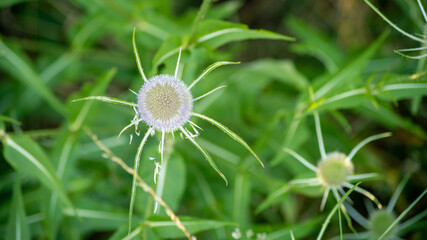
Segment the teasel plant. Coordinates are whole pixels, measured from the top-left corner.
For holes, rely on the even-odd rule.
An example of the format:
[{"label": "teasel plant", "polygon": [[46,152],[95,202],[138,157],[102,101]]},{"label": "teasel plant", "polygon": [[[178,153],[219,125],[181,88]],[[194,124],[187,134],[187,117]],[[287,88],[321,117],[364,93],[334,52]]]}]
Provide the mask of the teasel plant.
[{"label": "teasel plant", "polygon": [[[258,209],[258,211],[269,205],[272,200],[294,188],[316,187],[320,187],[323,193],[320,210],[323,211],[330,192],[338,203],[340,198],[345,195],[345,187],[350,189],[354,187],[354,191],[359,193],[365,196],[376,204],[380,210],[383,206],[374,195],[368,191],[358,186],[356,186],[351,182],[359,182],[379,176],[375,173],[355,174],[352,159],[361,148],[372,141],[391,136],[391,133],[387,132],[370,136],[363,140],[352,149],[348,155],[337,151],[328,153],[326,152],[322,135],[321,126],[318,111],[313,112],[317,137],[321,158],[316,166],[296,152],[288,148],[284,148],[283,151],[289,154],[298,161],[316,174],[317,177],[292,180],[287,184],[270,194]],[[341,208],[350,227],[352,228],[350,219],[346,209],[343,204]],[[353,202],[349,197],[346,201]]]},{"label": "teasel plant", "polygon": [[349,212],[353,219],[365,229],[365,231],[354,233],[344,234],[344,239],[392,240],[398,240],[403,239],[402,236],[410,231],[412,226],[427,216],[427,210],[424,210],[412,217],[403,221],[405,217],[416,204],[421,201],[424,196],[427,192],[426,188],[401,214],[397,216],[394,209],[397,202],[405,186],[410,178],[411,173],[406,174],[397,187],[389,200],[388,204],[381,209],[375,208],[370,202],[366,201],[364,202],[368,212],[368,218],[364,217],[352,208],[347,205]]},{"label": "teasel plant", "polygon": [[[359,174],[354,174],[354,165],[352,160],[356,153],[365,145],[375,140],[391,136],[389,132],[373,135],[363,140],[352,149],[348,155],[340,152],[336,152],[326,153],[321,130],[321,126],[318,112],[314,112],[314,119],[316,128],[316,132],[321,158],[316,167],[293,150],[286,148],[284,150],[310,170],[316,173],[316,178],[311,178],[294,180],[290,182],[291,185],[314,186],[322,186],[323,194],[320,210],[323,211],[326,202],[330,192],[332,193],[337,202],[345,192],[343,188],[352,188],[354,185],[350,182],[363,181],[376,175],[375,173]],[[380,209],[382,206],[374,195],[361,187],[356,187],[354,191],[358,192],[375,202]]]},{"label": "teasel plant", "polygon": [[[427,15],[422,4],[420,0],[417,0],[418,5],[423,17],[424,24],[423,28],[424,32],[420,34],[413,34],[409,33],[401,28],[395,24],[388,18],[376,7],[368,0],[364,0],[368,5],[371,8],[385,21],[392,27],[399,32],[410,39],[419,42],[421,45],[421,47],[411,48],[405,49],[395,50],[395,52],[405,57],[412,59],[422,59],[427,57]],[[420,55],[415,55],[415,56],[404,54],[407,52],[413,52],[415,51],[420,51]]]},{"label": "teasel plant", "polygon": [[[189,119],[195,117],[204,120],[214,125],[240,144],[250,152],[264,168],[263,163],[257,155],[247,143],[235,133],[225,126],[212,118],[193,111],[193,104],[199,100],[226,86],[220,86],[201,95],[194,99],[191,93],[191,89],[210,72],[221,66],[235,64],[239,64],[239,62],[220,61],[212,64],[205,69],[202,74],[188,85],[180,79],[179,73],[182,48],[180,48],[176,65],[174,75],[162,74],[147,78],[142,67],[135,39],[135,30],[134,28],[132,39],[133,49],[137,66],[143,82],[142,86],[138,92],[132,91],[136,96],[136,103],[105,96],[91,96],[74,100],[75,102],[80,101],[95,100],[127,106],[134,110],[135,115],[131,122],[120,131],[118,137],[127,130],[134,127],[136,135],[140,135],[138,127],[141,122],[145,123],[148,127],[139,145],[134,162],[134,171],[138,172],[142,152],[143,148],[149,137],[159,133],[161,138],[158,148],[160,156],[160,163],[156,163],[154,178],[158,177],[159,184],[164,184],[164,174],[162,174],[162,167],[168,159],[169,151],[165,155],[166,149],[171,149],[171,146],[165,146],[165,140],[168,134],[175,140],[174,133],[178,133],[182,138],[190,141],[200,152],[212,167],[224,180],[227,186],[229,181],[216,165],[209,153],[195,140],[199,135],[202,128]],[[132,185],[132,190],[129,211],[129,232],[131,231],[133,210],[134,208],[137,183],[137,180],[134,174]],[[154,212],[157,210],[158,203],[156,203]]]}]

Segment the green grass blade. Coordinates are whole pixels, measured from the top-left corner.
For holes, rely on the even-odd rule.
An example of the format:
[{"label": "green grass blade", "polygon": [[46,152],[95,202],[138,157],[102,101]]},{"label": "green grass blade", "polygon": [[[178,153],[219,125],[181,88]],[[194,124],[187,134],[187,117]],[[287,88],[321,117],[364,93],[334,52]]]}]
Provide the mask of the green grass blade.
[{"label": "green grass blade", "polygon": [[266,39],[275,40],[294,41],[295,39],[291,37],[276,33],[265,30],[257,30],[249,29],[246,25],[217,20],[206,20],[201,22],[201,23],[196,34],[195,40],[191,44],[202,45],[212,49],[215,49],[225,44],[236,41],[240,41],[252,39]]},{"label": "green grass blade", "polygon": [[[174,239],[181,238],[185,237],[184,233],[177,228],[175,223],[170,220],[163,217],[153,217],[146,220],[145,224],[155,231],[158,236],[163,239]],[[211,220],[207,219],[201,219],[190,217],[180,217],[181,224],[182,223],[191,235],[195,234],[199,232],[220,228],[226,226],[235,226],[236,224],[232,222],[220,221]]]},{"label": "green grass blade", "polygon": [[8,227],[5,238],[7,240],[13,240],[17,239],[24,240],[30,240],[31,236],[29,228],[26,217],[24,204],[21,191],[19,176],[18,174],[14,185],[12,198],[10,210]]},{"label": "green grass blade", "polygon": [[[72,124],[70,125],[70,129],[71,131],[75,131],[80,130],[82,126],[86,120],[91,109],[93,105],[93,101],[86,101],[76,112],[75,116],[72,116]],[[108,85],[114,76],[116,72],[116,69],[112,69],[99,77],[97,80],[95,85],[88,94],[90,96],[103,94],[108,86]]]},{"label": "green grass blade", "polygon": [[238,142],[248,150],[258,161],[261,165],[263,167],[265,166],[256,154],[249,146],[245,141],[236,134],[226,127],[220,123],[206,116],[201,114],[193,113],[193,116],[195,116],[203,119],[209,122],[220,129],[228,135],[233,139]]},{"label": "green grass blade", "polygon": [[350,81],[354,80],[356,76],[358,76],[375,52],[381,45],[385,39],[388,34],[384,33],[373,43],[364,51],[354,59],[348,64],[337,71],[336,73],[325,79],[320,79],[320,81],[316,81],[314,86],[317,86],[314,95],[314,100],[317,101],[323,98],[328,94],[333,93],[345,84]]},{"label": "green grass blade", "polygon": [[419,195],[415,201],[411,203],[411,204],[407,209],[406,207],[405,211],[400,214],[398,218],[395,219],[395,220],[387,229],[378,239],[379,240],[383,239],[400,221],[423,197],[427,192],[427,189],[425,189],[422,194]]},{"label": "green grass blade", "polygon": [[335,41],[332,37],[317,30],[311,26],[307,23],[300,20],[296,17],[290,16],[286,21],[287,25],[295,36],[299,41],[291,46],[297,53],[302,54],[306,54],[311,55],[316,58],[320,60],[325,66],[329,72],[335,72],[343,62],[345,58],[343,51],[337,46]]},{"label": "green grass blade", "polygon": [[233,189],[231,213],[232,220],[238,224],[241,232],[246,232],[250,225],[250,216],[251,194],[252,186],[250,177],[242,172],[237,172],[233,184]]},{"label": "green grass blade", "polygon": [[415,55],[416,56],[408,55],[401,52],[403,51],[395,50],[394,51],[394,52],[404,57],[411,59],[422,59],[427,57],[427,54]]},{"label": "green grass blade", "polygon": [[140,71],[141,76],[144,81],[148,81],[145,75],[141,64],[139,55],[135,40],[135,36],[136,28],[134,28],[132,38],[133,49],[135,57],[136,62],[138,67],[139,73]]},{"label": "green grass blade", "polygon": [[203,149],[183,127],[180,128],[180,129],[183,134],[191,141],[193,145],[197,147],[199,151],[203,154],[205,158],[214,170],[222,177],[226,184],[227,185],[228,185],[228,181],[224,174],[222,173],[216,165],[215,163],[208,153]]},{"label": "green grass blade", "polygon": [[380,10],[373,5],[370,1],[366,0],[364,0],[368,5],[370,7],[385,21],[391,26],[398,31],[404,35],[416,41],[420,42],[424,42],[424,40],[420,38],[416,37],[413,35],[408,33],[400,28],[392,22],[383,14],[382,14]]},{"label": "green grass blade", "polygon": [[29,1],[31,0],[4,0],[0,2],[0,8],[3,8],[13,6],[13,5]]},{"label": "green grass blade", "polygon": [[192,25],[191,32],[188,39],[189,42],[192,42],[193,38],[200,23],[203,19],[211,6],[213,2],[213,0],[203,0],[202,4],[196,16]]},{"label": "green grass blade", "polygon": [[137,154],[136,154],[134,163],[134,167],[135,175],[133,176],[132,187],[131,197],[129,211],[129,233],[131,232],[132,226],[132,218],[134,206],[135,198],[136,194],[137,180],[136,176],[139,172],[139,166],[142,150],[146,142],[152,131],[152,130],[153,129],[149,128],[143,138],[138,148]]},{"label": "green grass blade", "polygon": [[427,209],[425,209],[425,210],[418,214],[412,217],[404,222],[400,223],[399,226],[399,231],[402,232],[402,231],[404,232],[409,229],[412,225],[416,223],[422,219],[427,216]]},{"label": "green grass blade", "polygon": [[356,181],[356,182],[369,180],[374,179],[376,179],[380,177],[381,175],[377,173],[368,173],[366,174],[355,174],[347,177],[347,181],[352,182]]},{"label": "green grass blade", "polygon": [[334,214],[345,200],[350,194],[350,193],[354,191],[355,187],[356,187],[361,183],[357,183],[357,184],[347,191],[345,195],[337,202],[332,210],[328,215],[325,221],[322,225],[321,231],[320,232],[317,238],[317,240],[320,240],[322,237],[331,219]]},{"label": "green grass blade", "polygon": [[388,212],[392,212],[393,209],[397,201],[405,186],[409,180],[411,175],[410,173],[407,173],[397,187],[394,192],[391,198],[390,199],[388,204],[386,208]]},{"label": "green grass blade", "polygon": [[89,97],[81,98],[73,100],[71,101],[74,102],[92,100],[97,100],[110,103],[116,104],[125,105],[133,107],[137,107],[137,104],[114,98],[103,96],[91,96]]},{"label": "green grass blade", "polygon": [[192,82],[188,88],[189,89],[190,89],[198,82],[210,72],[217,68],[221,66],[235,64],[240,64],[240,62],[234,62],[222,61],[218,61],[220,62],[216,62],[207,67],[197,79]]},{"label": "green grass blade", "polygon": [[46,86],[38,74],[20,57],[14,52],[0,39],[0,52],[2,53],[2,57],[11,65],[11,69],[6,69],[16,76],[19,81],[30,88],[38,94],[56,111],[62,115],[66,117],[66,110],[64,106],[53,94]]},{"label": "green grass blade", "polygon": [[67,206],[73,208],[72,204],[68,197],[51,164],[47,157],[40,147],[30,138],[24,135],[16,135],[12,136],[6,136],[4,140],[4,155],[9,164],[17,170],[24,172],[36,178],[53,192],[57,194],[60,200]]},{"label": "green grass blade", "polygon": [[227,86],[224,85],[220,86],[202,95],[198,97],[193,99],[194,102],[199,100],[217,91],[218,90],[219,90],[226,87]]},{"label": "green grass blade", "polygon": [[324,159],[326,158],[326,153],[324,144],[323,139],[321,127],[321,125],[318,112],[315,112],[313,113],[315,122],[316,134],[318,140],[319,150],[321,154],[321,158]]},{"label": "green grass blade", "polygon": [[294,151],[290,149],[286,148],[285,147],[283,151],[290,154],[292,156],[305,166],[314,172],[316,172],[318,171],[317,167],[312,164],[309,162],[304,158],[300,155]]},{"label": "green grass blade", "polygon": [[154,56],[152,62],[153,62],[151,71],[150,72],[151,75],[156,75],[157,73],[158,67],[167,59],[177,53],[178,53],[182,46],[182,43],[181,38],[177,37],[178,36],[171,35],[164,41]]},{"label": "green grass blade", "polygon": [[371,136],[365,139],[355,146],[348,155],[347,158],[348,161],[350,161],[354,156],[362,147],[371,142],[379,139],[389,137],[392,135],[390,132],[385,132],[387,133],[383,133]]},{"label": "green grass blade", "polygon": [[21,122],[7,116],[1,115],[0,116],[0,121],[9,122],[13,124],[20,125],[21,125]]},{"label": "green grass blade", "polygon": [[266,200],[265,200],[259,205],[255,211],[257,213],[259,213],[265,209],[273,204],[282,200],[283,200],[284,196],[291,190],[291,186],[288,184],[286,183],[278,189],[269,194]]},{"label": "green grass blade", "polygon": [[[79,131],[85,123],[91,110],[94,105],[94,101],[87,101],[82,104],[72,104],[68,102],[67,104],[70,114],[70,120],[71,122],[67,129],[59,138],[52,152],[53,152],[51,158],[56,168],[56,174],[65,187],[69,181],[70,176],[75,169],[74,163],[75,164],[77,147]],[[56,238],[57,231],[62,218],[62,208],[58,203],[56,195],[50,192],[46,192],[45,202],[46,208],[45,219],[45,223],[52,238]],[[111,80],[116,72],[116,70],[112,69],[99,77],[96,81],[94,85],[90,84],[86,84],[83,89],[76,95],[83,96],[104,94]]]}]

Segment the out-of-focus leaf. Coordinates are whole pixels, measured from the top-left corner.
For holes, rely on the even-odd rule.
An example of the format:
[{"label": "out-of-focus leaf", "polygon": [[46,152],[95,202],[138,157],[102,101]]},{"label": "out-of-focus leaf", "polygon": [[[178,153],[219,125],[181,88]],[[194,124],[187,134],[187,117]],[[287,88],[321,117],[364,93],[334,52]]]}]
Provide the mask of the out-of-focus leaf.
[{"label": "out-of-focus leaf", "polygon": [[[73,164],[76,157],[76,150],[78,135],[83,125],[86,121],[91,110],[95,102],[90,100],[82,103],[68,102],[67,105],[70,110],[70,117],[71,123],[65,128],[67,129],[62,136],[60,136],[53,150],[52,158],[54,165],[56,168],[56,174],[65,186],[71,173],[75,169]],[[57,197],[50,192],[47,192],[46,197],[46,207],[45,220],[52,238],[56,238],[57,227],[61,221],[62,210],[60,205],[58,204]],[[100,95],[104,94],[111,80],[117,71],[113,69],[98,77],[94,85],[87,84],[78,95],[77,97],[83,97],[87,96]]]},{"label": "out-of-focus leaf", "polygon": [[31,239],[29,227],[27,221],[25,211],[24,204],[20,187],[19,175],[17,175],[15,185],[13,190],[13,194],[12,199],[10,210],[8,227],[5,240],[17,240],[15,239],[24,240]]},{"label": "out-of-focus leaf", "polygon": [[237,13],[238,9],[241,7],[242,3],[237,1],[228,1],[217,4],[214,4],[211,8],[206,14],[206,19],[224,19],[229,17]]},{"label": "out-of-focus leaf", "polygon": [[180,37],[173,35],[171,35],[164,41],[160,48],[156,53],[153,59],[152,69],[150,73],[152,74],[150,75],[156,75],[156,74],[158,70],[157,68],[167,59],[172,56],[178,53],[182,42]]},{"label": "out-of-focus leaf", "polygon": [[[71,109],[71,120],[72,124],[70,126],[71,131],[79,131],[86,120],[91,109],[95,101],[86,101],[82,104],[76,103],[71,103],[67,104]],[[116,72],[116,69],[112,69],[99,77],[96,81],[94,86],[89,86],[85,87],[79,95],[82,97],[102,95],[104,94],[110,82],[113,78]],[[72,108],[71,105],[75,105]]]},{"label": "out-of-focus leaf", "polygon": [[46,86],[43,82],[38,74],[19,56],[14,52],[0,39],[0,49],[1,55],[5,60],[9,64],[6,64],[5,70],[9,72],[25,85],[26,85],[32,89],[38,94],[54,109],[59,113],[63,115],[67,114],[64,106],[53,94]]},{"label": "out-of-focus leaf", "polygon": [[[144,224],[148,226],[153,229],[153,230],[159,237],[164,238],[174,238],[185,237],[184,233],[179,229],[177,227],[174,222],[172,222],[169,218],[157,217],[150,217]],[[182,223],[191,235],[203,231],[211,230],[222,227],[227,226],[236,225],[231,222],[218,221],[201,219],[189,217],[180,217],[181,224]]]},{"label": "out-of-focus leaf", "polygon": [[322,219],[319,217],[315,217],[301,223],[296,224],[292,226],[281,227],[280,230],[275,231],[267,235],[267,239],[270,240],[286,240],[291,239],[290,233],[293,232],[294,235],[296,239],[303,239],[308,236],[318,228],[320,224]]},{"label": "out-of-focus leaf", "polygon": [[336,71],[341,64],[344,59],[344,56],[341,50],[338,48],[336,43],[331,39],[302,22],[295,18],[290,18],[287,22],[291,30],[302,43],[297,43],[292,46],[297,52],[309,54],[319,59],[325,66],[330,72]]},{"label": "out-of-focus leaf", "polygon": [[51,164],[47,157],[38,144],[28,137],[24,135],[16,135],[12,136],[6,136],[4,142],[4,155],[9,164],[18,171],[23,172],[35,177],[53,192],[57,194],[60,200],[67,206],[72,208],[72,204],[68,197]]},{"label": "out-of-focus leaf", "polygon": [[232,220],[239,224],[239,228],[244,232],[248,228],[251,221],[250,216],[250,199],[249,197],[251,193],[251,183],[248,175],[241,173],[237,173],[235,179],[233,191],[232,214]]},{"label": "out-of-focus leaf", "polygon": [[424,131],[422,127],[413,122],[408,118],[404,118],[404,117],[396,113],[386,105],[384,104],[377,108],[375,108],[372,104],[368,103],[370,104],[365,104],[355,110],[356,113],[357,111],[360,115],[365,116],[381,124],[385,127],[389,128],[390,130],[394,130],[397,128],[405,129],[422,138],[427,139],[426,131]]},{"label": "out-of-focus leaf", "polygon": [[294,184],[291,182],[287,183],[284,183],[278,188],[270,193],[264,201],[260,204],[256,210],[256,212],[260,212],[270,206],[277,203],[285,200],[287,196],[290,192],[295,192],[308,196],[319,196],[323,191],[322,186],[321,188],[320,184],[316,186],[305,186],[297,184]]},{"label": "out-of-focus leaf", "polygon": [[0,8],[12,6],[16,4],[22,3],[27,1],[31,1],[29,0],[2,0],[0,3]]},{"label": "out-of-focus leaf", "polygon": [[293,41],[294,38],[265,30],[257,30],[249,29],[246,25],[233,23],[217,20],[206,20],[201,22],[197,32],[194,44],[198,45],[202,45],[212,49],[215,49],[223,45],[231,42],[252,39],[265,39],[278,40]]},{"label": "out-of-focus leaf", "polygon": [[356,184],[353,187],[347,191],[345,195],[342,196],[340,200],[336,203],[334,207],[328,215],[325,221],[322,225],[322,227],[319,234],[317,238],[317,240],[320,240],[322,237],[332,217],[338,209],[346,199],[360,183],[360,182]]},{"label": "out-of-focus leaf", "polygon": [[[117,229],[120,225],[128,222],[128,216],[127,212],[121,212],[110,210],[91,209],[83,208],[76,208],[77,215],[69,208],[64,209],[64,214],[68,216],[81,218],[85,222],[81,224],[86,225],[82,228],[92,229],[91,230],[95,229],[102,230],[113,230]],[[144,219],[138,217],[134,217],[135,222],[140,222]]]},{"label": "out-of-focus leaf", "polygon": [[186,166],[184,160],[181,156],[173,153],[168,161],[166,173],[165,184],[164,188],[162,192],[162,198],[168,205],[173,211],[177,210],[180,204],[181,198],[185,190],[186,182]]},{"label": "out-of-focus leaf", "polygon": [[241,66],[245,70],[238,74],[242,75],[248,74],[251,78],[264,77],[268,77],[277,80],[286,84],[298,90],[303,91],[307,87],[308,83],[307,78],[296,69],[292,61],[286,60],[280,60],[267,59],[255,61]]},{"label": "out-of-focus leaf", "polygon": [[[378,96],[383,99],[388,100],[399,100],[407,98],[412,98],[418,96],[423,96],[427,95],[427,83],[421,82],[414,82],[410,83],[397,83],[385,84],[384,86],[376,87],[369,92],[372,96]],[[338,93],[335,95],[321,100],[310,108],[312,110],[316,109],[316,111],[327,109],[337,109],[350,108],[361,104],[366,101],[369,101],[368,94],[368,90],[365,88],[358,88],[344,92]]]},{"label": "out-of-focus leaf", "polygon": [[353,60],[347,65],[341,68],[334,74],[329,77],[324,79],[320,79],[314,83],[315,92],[314,95],[315,100],[318,100],[328,95],[335,94],[337,89],[338,89],[348,82],[354,80],[360,73],[368,62],[368,61],[380,46],[387,36],[386,32],[379,37],[371,46],[361,53],[358,57]]}]

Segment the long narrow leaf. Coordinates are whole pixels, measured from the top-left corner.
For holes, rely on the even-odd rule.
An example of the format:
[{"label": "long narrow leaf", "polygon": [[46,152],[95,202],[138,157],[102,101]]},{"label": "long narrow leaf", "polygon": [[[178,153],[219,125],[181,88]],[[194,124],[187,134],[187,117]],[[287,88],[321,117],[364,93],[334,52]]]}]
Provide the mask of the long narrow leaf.
[{"label": "long narrow leaf", "polygon": [[195,145],[204,156],[205,158],[211,166],[224,180],[226,184],[227,185],[228,185],[228,181],[224,174],[222,173],[216,165],[213,160],[207,152],[194,140],[192,136],[190,136],[188,132],[183,128],[181,127],[180,129],[183,134]]},{"label": "long narrow leaf", "polygon": [[90,100],[97,100],[110,103],[125,105],[133,107],[135,107],[138,105],[134,103],[133,103],[118,99],[104,96],[90,96],[92,97],[88,97],[72,100],[74,102]]},{"label": "long narrow leaf", "polygon": [[199,81],[208,74],[208,73],[221,66],[235,64],[240,64],[240,62],[234,62],[222,61],[218,61],[220,62],[216,62],[207,67],[197,79],[192,82],[188,89],[190,89]]},{"label": "long narrow leaf", "polygon": [[65,116],[66,114],[66,110],[64,106],[54,95],[46,86],[43,82],[41,78],[26,62],[14,52],[0,39],[0,51],[2,55],[10,65],[12,69],[6,69],[16,76],[16,78],[20,81],[25,85],[29,87],[38,94],[54,109],[59,113]]},{"label": "long narrow leaf", "polygon": [[395,220],[386,230],[378,239],[379,240],[383,239],[401,220],[416,204],[420,201],[427,192],[427,188],[426,190],[424,190],[422,194],[420,194],[417,198],[409,207],[405,209],[405,211],[400,214],[398,218],[395,219]]},{"label": "long narrow leaf", "polygon": [[[76,149],[78,142],[78,138],[79,132],[86,121],[91,110],[96,102],[92,101],[87,101],[82,104],[66,103],[70,113],[70,124],[64,126],[65,130],[61,136],[60,135],[52,152],[51,158],[54,166],[56,169],[56,173],[62,184],[66,187],[71,174],[75,168],[74,165],[76,158]],[[45,204],[45,221],[46,226],[51,238],[55,239],[62,219],[62,208],[58,201],[57,196],[53,193],[49,191],[45,191],[46,196],[44,204]],[[86,84],[77,96],[87,96],[104,94],[108,86],[116,71],[114,68],[99,77],[94,84]]]},{"label": "long narrow leaf", "polygon": [[12,199],[9,217],[9,221],[8,228],[6,234],[6,240],[13,240],[17,239],[24,240],[30,240],[31,238],[29,227],[26,218],[24,204],[20,187],[19,175],[17,175],[15,184],[14,186]]},{"label": "long narrow leaf", "polygon": [[139,146],[138,149],[137,153],[135,157],[134,167],[135,175],[133,176],[132,187],[131,197],[129,211],[129,233],[130,233],[132,226],[132,218],[134,206],[134,203],[136,195],[137,179],[136,177],[138,173],[141,154],[146,141],[150,135],[153,129],[149,128],[146,133]]},{"label": "long narrow leaf", "polygon": [[337,202],[332,210],[328,215],[325,221],[322,225],[321,231],[320,232],[317,238],[317,240],[320,240],[322,237],[331,219],[334,214],[345,200],[354,190],[360,183],[360,182],[356,184],[352,187],[352,188],[348,190],[344,196]]},{"label": "long narrow leaf", "polygon": [[135,40],[135,34],[136,28],[134,28],[132,38],[133,49],[137,66],[143,80],[146,81],[147,81],[147,79],[145,75],[141,64],[139,55]]},{"label": "long narrow leaf", "polygon": [[263,39],[278,40],[291,41],[295,40],[294,38],[265,30],[257,30],[249,29],[247,25],[233,23],[217,20],[206,20],[201,22],[196,34],[195,41],[189,44],[201,44],[209,48],[215,49],[225,44],[236,41],[240,41],[252,39]]},{"label": "long narrow leaf", "polygon": [[264,167],[264,165],[257,155],[256,154],[249,146],[245,141],[236,134],[226,127],[220,123],[206,116],[200,114],[194,113],[192,114],[195,116],[201,118],[209,122],[214,125],[220,129],[228,135],[233,139],[238,142],[243,146],[258,160],[262,167]]},{"label": "long narrow leaf", "polygon": [[13,136],[6,136],[4,142],[4,155],[9,164],[17,170],[28,174],[35,177],[39,180],[52,191],[56,193],[62,202],[66,205],[74,209],[72,204],[68,197],[51,164],[47,157],[38,145],[28,137],[23,135],[15,135]]}]

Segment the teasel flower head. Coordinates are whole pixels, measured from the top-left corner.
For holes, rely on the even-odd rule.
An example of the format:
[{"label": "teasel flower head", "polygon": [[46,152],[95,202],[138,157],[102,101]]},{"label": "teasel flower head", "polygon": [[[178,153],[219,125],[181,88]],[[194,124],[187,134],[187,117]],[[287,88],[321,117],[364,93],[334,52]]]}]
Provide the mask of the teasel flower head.
[{"label": "teasel flower head", "polygon": [[[162,74],[147,78],[141,65],[138,51],[135,40],[135,30],[134,28],[132,41],[135,57],[139,72],[143,81],[140,89],[138,93],[131,90],[136,96],[136,103],[114,98],[103,96],[91,96],[73,101],[92,100],[98,100],[111,103],[125,105],[133,108],[135,115],[129,125],[125,126],[118,135],[118,138],[125,131],[132,127],[135,127],[135,133],[139,135],[138,124],[144,121],[148,128],[140,143],[135,157],[134,168],[135,172],[138,172],[141,154],[144,146],[149,137],[159,131],[160,135],[159,151],[160,153],[160,166],[156,161],[156,170],[153,178],[163,174],[157,170],[163,168],[164,161],[165,135],[178,132],[182,138],[187,139],[196,147],[212,167],[224,180],[227,186],[228,182],[225,176],[219,169],[207,151],[202,146],[197,143],[196,139],[199,134],[200,127],[190,120],[193,116],[213,124],[248,150],[259,162],[264,167],[263,163],[255,153],[244,140],[225,126],[217,121],[209,117],[193,111],[193,104],[197,101],[226,86],[221,86],[209,91],[201,96],[194,98],[191,93],[191,89],[210,72],[219,67],[224,65],[239,64],[239,62],[220,61],[212,64],[205,69],[199,77],[194,80],[188,85],[178,77],[178,73],[180,65],[181,52],[181,48],[177,49],[178,57],[174,75]],[[129,212],[129,231],[130,233],[131,222],[135,198],[136,184],[136,174],[133,179],[132,190]],[[156,204],[155,209],[159,206]]]},{"label": "teasel flower head", "polygon": [[[372,173],[364,174],[354,174],[354,163],[351,161],[354,156],[363,146],[372,141],[391,136],[391,133],[383,133],[371,136],[362,141],[352,149],[348,155],[338,152],[326,153],[323,140],[318,112],[314,112],[314,117],[319,147],[321,157],[316,167],[300,155],[292,150],[285,148],[284,151],[290,154],[308,168],[316,173],[316,178],[301,179],[290,181],[290,185],[311,186],[322,186],[323,192],[323,196],[320,208],[322,211],[330,192],[332,192],[337,202],[345,193],[344,188],[351,188],[354,186],[351,182],[359,181],[370,178],[377,175]],[[358,186],[353,190],[364,195],[377,204],[378,208],[382,208],[382,206],[374,195],[366,190]],[[350,202],[352,200],[348,198]]]},{"label": "teasel flower head", "polygon": [[427,194],[427,188],[399,215],[397,215],[394,209],[399,197],[403,190],[411,175],[409,172],[399,184],[390,199],[387,205],[380,209],[375,208],[369,201],[365,201],[365,205],[369,216],[366,218],[353,209],[349,207],[349,213],[355,221],[365,229],[357,233],[345,234],[345,237],[353,238],[356,237],[361,239],[378,240],[395,240],[402,239],[403,236],[412,230],[413,231],[415,224],[427,216],[427,208],[409,218],[405,218],[413,207]]},{"label": "teasel flower head", "polygon": [[160,131],[172,132],[184,126],[189,121],[193,111],[193,98],[186,84],[182,81],[170,75],[163,74],[161,75],[153,76],[144,83],[138,93],[137,98],[137,109],[142,120],[149,126],[155,130]]}]

